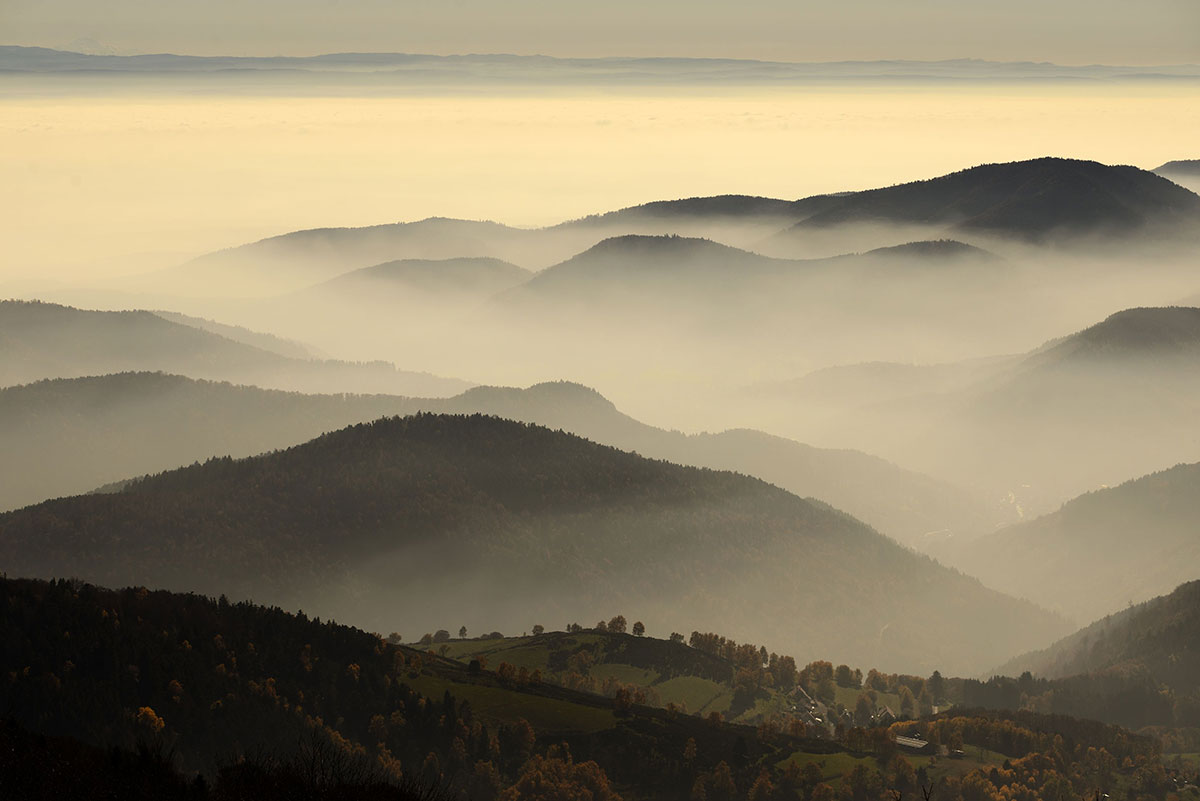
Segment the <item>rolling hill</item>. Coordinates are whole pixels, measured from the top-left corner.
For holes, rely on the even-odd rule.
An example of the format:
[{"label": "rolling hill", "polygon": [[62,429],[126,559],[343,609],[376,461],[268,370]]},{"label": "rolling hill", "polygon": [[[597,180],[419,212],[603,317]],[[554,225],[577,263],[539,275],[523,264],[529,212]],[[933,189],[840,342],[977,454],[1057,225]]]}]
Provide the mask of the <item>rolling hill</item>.
[{"label": "rolling hill", "polygon": [[228,380],[282,389],[315,391],[386,392],[430,396],[448,395],[467,389],[469,382],[401,370],[385,362],[358,363],[288,357],[145,311],[91,311],[42,302],[0,301],[0,387],[49,378],[65,378],[131,371],[164,371],[217,380]]},{"label": "rolling hill", "polygon": [[426,415],[353,426],[285,451],[238,461],[220,459],[135,482],[119,493],[55,500],[0,516],[0,563],[9,575],[73,575],[110,583],[138,582],[298,606],[381,630],[422,625],[413,610],[432,608],[479,628],[521,628],[546,612],[586,620],[620,607],[659,629],[714,627],[785,647],[798,656],[818,653],[861,663],[915,670],[970,671],[1051,638],[1062,626],[1058,619],[912,553],[842,513],[743,476],[655,462],[560,433],[492,418]]},{"label": "rolling hill", "polygon": [[750,430],[693,435],[653,428],[621,413],[610,401],[589,388],[560,381],[523,388],[478,387],[448,399],[410,398],[397,396],[307,395],[148,373],[129,374],[50,380],[0,390],[0,438],[9,446],[0,457],[0,510],[14,508],[218,456],[243,457],[295,445],[331,430],[384,416],[429,411],[488,414],[559,428],[604,444],[683,464],[740,471],[766,480],[803,497],[818,497],[906,544],[921,547],[931,532],[984,533],[1009,518],[971,493],[860,452],[820,449]]}]

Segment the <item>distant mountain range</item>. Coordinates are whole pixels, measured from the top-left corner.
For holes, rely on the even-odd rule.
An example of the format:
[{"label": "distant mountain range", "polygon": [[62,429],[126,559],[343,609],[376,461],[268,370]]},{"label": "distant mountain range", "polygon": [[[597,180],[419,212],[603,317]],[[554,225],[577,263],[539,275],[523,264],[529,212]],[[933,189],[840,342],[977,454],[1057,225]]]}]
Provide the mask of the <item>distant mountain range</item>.
[{"label": "distant mountain range", "polygon": [[73,575],[116,584],[137,582],[286,604],[382,630],[423,625],[432,607],[443,617],[501,630],[526,625],[532,609],[589,621],[600,610],[621,608],[661,630],[709,627],[733,631],[792,650],[925,673],[933,666],[952,671],[973,671],[1062,633],[1062,621],[1028,604],[1017,602],[903,548],[844,514],[746,477],[656,462],[545,429],[491,418],[426,415],[350,427],[295,448],[241,461],[217,460],[135,482],[119,493],[56,500],[0,516],[0,559],[9,575]]},{"label": "distant mountain range", "polygon": [[[319,229],[295,232],[206,255],[163,274],[173,280],[222,278],[283,291],[384,262],[407,259],[497,258],[532,270],[575,261],[586,250],[611,237],[671,234],[710,239],[779,256],[804,255],[797,247],[813,237],[829,237],[831,231],[844,228],[854,234],[837,239],[846,252],[901,244],[909,240],[973,237],[1001,237],[1041,241],[1057,237],[1193,234],[1200,223],[1200,197],[1153,173],[1133,167],[1057,158],[978,166],[938,178],[867,191],[816,196],[795,201],[736,195],[654,202],[536,230],[512,228],[495,223],[433,218],[417,222],[348,229]],[[862,227],[894,226],[896,231],[866,233]]]},{"label": "distant mountain range", "polygon": [[[145,311],[90,311],[49,303],[0,300],[0,386],[15,385],[46,378],[73,377],[131,371],[173,371],[201,378],[228,380],[290,390],[383,391],[415,395],[436,396],[457,393],[470,386],[469,382],[402,370],[383,362],[360,363],[297,358],[213,333],[209,323],[185,324]],[[254,332],[243,331],[243,341]]]},{"label": "distant mountain range", "polygon": [[630,85],[650,84],[787,85],[835,82],[888,81],[938,82],[981,81],[1099,81],[1200,80],[1200,65],[1145,66],[1065,66],[1042,62],[993,62],[971,59],[936,61],[856,61],[803,63],[729,59],[679,58],[559,58],[500,54],[438,55],[390,53],[342,53],[303,57],[206,57],[166,54],[131,55],[92,55],[35,47],[0,46],[0,71],[27,73],[210,74],[228,79],[252,73],[283,79],[298,73],[310,81],[313,77],[371,80],[376,85],[443,85],[447,83]]}]

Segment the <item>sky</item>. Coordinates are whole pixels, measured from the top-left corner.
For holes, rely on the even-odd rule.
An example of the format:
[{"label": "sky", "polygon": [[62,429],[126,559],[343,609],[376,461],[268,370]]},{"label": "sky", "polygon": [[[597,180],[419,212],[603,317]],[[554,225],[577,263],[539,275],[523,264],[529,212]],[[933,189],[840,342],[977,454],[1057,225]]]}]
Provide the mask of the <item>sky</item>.
[{"label": "sky", "polygon": [[602,3],[582,0],[103,0],[0,0],[0,44],[69,48],[84,41],[122,53],[170,52],[203,55],[309,55],[327,52],[372,51],[435,53],[497,52],[567,56],[680,56],[748,58],[795,61],[968,58],[1141,65],[1200,62],[1200,2],[1193,0],[884,0],[608,0]]}]

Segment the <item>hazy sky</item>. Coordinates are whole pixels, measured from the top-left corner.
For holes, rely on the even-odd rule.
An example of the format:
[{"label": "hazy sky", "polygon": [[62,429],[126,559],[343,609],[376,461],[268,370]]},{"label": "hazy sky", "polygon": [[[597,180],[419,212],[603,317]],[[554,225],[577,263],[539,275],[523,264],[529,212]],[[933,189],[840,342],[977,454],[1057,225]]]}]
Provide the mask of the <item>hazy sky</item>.
[{"label": "hazy sky", "polygon": [[1200,62],[1200,2],[1193,0],[855,0],[473,0],[69,0],[0,0],[0,43],[64,47],[88,38],[121,52],[181,52],[197,54],[300,55],[340,51],[389,51],[434,53],[499,52],[559,55],[687,55],[788,60],[973,58],[1048,61],[1063,63],[1154,64]]}]

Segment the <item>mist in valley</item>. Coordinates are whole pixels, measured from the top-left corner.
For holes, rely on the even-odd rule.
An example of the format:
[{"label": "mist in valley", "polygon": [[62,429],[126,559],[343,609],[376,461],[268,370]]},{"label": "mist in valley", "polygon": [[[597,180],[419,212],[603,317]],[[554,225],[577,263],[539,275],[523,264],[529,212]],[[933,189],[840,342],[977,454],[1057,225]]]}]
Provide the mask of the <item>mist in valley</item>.
[{"label": "mist in valley", "polygon": [[[1146,663],[1138,668],[1124,622],[1181,605],[1200,561],[1200,179],[1194,159],[1196,68],[969,61],[797,62],[368,54],[260,57],[118,56],[0,47],[0,177],[6,178],[6,256],[0,271],[0,571],[8,577],[80,582],[149,588],[267,605],[395,636],[372,641],[407,655],[394,672],[425,689],[495,672],[465,636],[401,647],[441,628],[504,633],[486,641],[537,649],[543,632],[597,639],[587,658],[602,660],[629,616],[672,649],[732,636],[753,652],[730,668],[730,703],[705,725],[764,725],[866,754],[847,729],[901,722],[973,705],[1149,724],[1190,721],[1197,693],[1175,668],[1155,686],[1164,632],[1147,623]],[[665,687],[669,670],[620,665],[601,694],[617,699],[616,678]],[[547,680],[550,694],[597,690],[585,667]],[[835,690],[816,677],[823,659],[847,667]],[[783,653],[810,666],[774,678]],[[538,669],[584,664],[554,651]],[[991,677],[1033,664],[1029,678]]]}]

